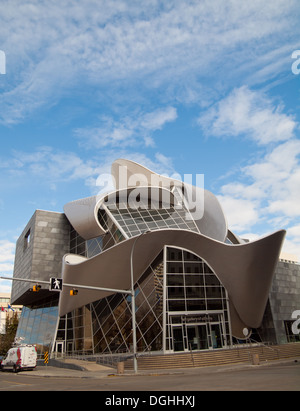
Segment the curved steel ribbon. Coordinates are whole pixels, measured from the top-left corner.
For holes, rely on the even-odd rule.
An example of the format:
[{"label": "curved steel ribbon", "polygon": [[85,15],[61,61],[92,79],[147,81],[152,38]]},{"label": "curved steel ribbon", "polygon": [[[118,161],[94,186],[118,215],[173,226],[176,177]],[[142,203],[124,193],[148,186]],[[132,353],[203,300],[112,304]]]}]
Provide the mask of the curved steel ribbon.
[{"label": "curved steel ribbon", "polygon": [[[234,337],[243,338],[243,327],[256,328],[260,326],[266,305],[273,275],[279,256],[286,230],[281,230],[252,242],[242,244],[230,245],[191,231],[170,229],[147,232],[136,243],[133,262],[134,270],[134,281],[137,281],[165,245],[178,247],[186,249],[202,258],[212,269],[228,292],[229,299],[232,330]],[[63,282],[87,286],[126,290],[130,288],[130,254],[136,236],[116,245],[96,256],[89,259],[68,253],[63,260]],[[75,309],[112,294],[112,292],[81,289],[76,297],[70,297],[68,287],[63,287],[59,304],[59,315],[61,316]]]}]

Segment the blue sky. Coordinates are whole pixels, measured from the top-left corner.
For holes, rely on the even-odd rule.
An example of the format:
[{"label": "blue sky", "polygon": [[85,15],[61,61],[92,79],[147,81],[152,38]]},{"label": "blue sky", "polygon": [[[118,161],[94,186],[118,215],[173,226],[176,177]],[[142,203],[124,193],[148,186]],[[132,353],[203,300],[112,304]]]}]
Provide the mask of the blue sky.
[{"label": "blue sky", "polygon": [[[204,174],[205,187],[218,196],[228,220],[229,227],[238,234],[253,239],[283,228],[288,230],[283,251],[300,256],[300,150],[299,129],[300,75],[291,67],[300,68],[292,53],[300,48],[299,2],[289,0],[245,1],[135,0],[36,1],[0,0],[0,49],[6,56],[5,74],[0,74],[0,268],[1,275],[12,275],[15,243],[36,208],[62,212],[66,202],[99,192],[98,177],[109,172],[112,161],[120,157],[134,160],[157,172],[169,175]],[[9,292],[10,282],[1,281],[0,291]]]}]

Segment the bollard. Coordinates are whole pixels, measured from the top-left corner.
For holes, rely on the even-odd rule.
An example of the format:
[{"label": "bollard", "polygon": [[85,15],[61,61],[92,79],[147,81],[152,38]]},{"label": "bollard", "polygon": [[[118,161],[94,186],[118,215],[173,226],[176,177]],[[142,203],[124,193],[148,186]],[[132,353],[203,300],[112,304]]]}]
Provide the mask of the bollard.
[{"label": "bollard", "polygon": [[47,365],[48,365],[49,361],[49,352],[45,351],[47,352],[44,352],[44,364]]},{"label": "bollard", "polygon": [[252,357],[252,365],[259,365],[260,361],[259,363],[259,354],[253,354]]},{"label": "bollard", "polygon": [[118,362],[117,365],[117,374],[124,374],[124,362]]}]

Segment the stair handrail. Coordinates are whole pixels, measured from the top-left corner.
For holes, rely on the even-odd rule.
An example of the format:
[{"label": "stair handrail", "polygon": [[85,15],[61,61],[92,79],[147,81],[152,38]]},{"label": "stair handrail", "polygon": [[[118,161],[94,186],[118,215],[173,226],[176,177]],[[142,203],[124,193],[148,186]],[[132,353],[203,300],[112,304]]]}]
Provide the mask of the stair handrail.
[{"label": "stair handrail", "polygon": [[193,365],[193,367],[195,367],[195,363],[193,354],[192,345],[193,344],[189,343],[190,352]]}]

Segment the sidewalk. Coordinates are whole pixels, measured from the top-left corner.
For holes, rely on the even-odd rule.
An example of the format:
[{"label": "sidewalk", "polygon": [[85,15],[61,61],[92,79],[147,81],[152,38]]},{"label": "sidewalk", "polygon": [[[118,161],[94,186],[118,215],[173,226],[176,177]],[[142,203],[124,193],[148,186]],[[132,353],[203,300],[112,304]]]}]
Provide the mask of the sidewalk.
[{"label": "sidewalk", "polygon": [[21,371],[21,374],[24,375],[42,377],[70,378],[105,378],[112,374],[116,373],[114,369],[105,367],[101,367],[87,370],[88,369],[75,369],[63,368],[46,365],[44,366],[37,366],[35,370],[29,371]]},{"label": "sidewalk", "polygon": [[287,363],[291,363],[296,361],[300,363],[300,357],[296,358],[291,358],[283,360],[279,360],[266,362],[259,365],[254,365],[243,363],[229,365],[201,367],[178,369],[141,370],[139,370],[136,375],[133,370],[125,370],[124,374],[117,374],[116,368],[106,367],[105,366],[85,361],[75,360],[69,360],[69,364],[77,369],[64,368],[47,365],[43,366],[37,366],[35,370],[29,371],[21,371],[22,376],[23,375],[42,377],[67,378],[85,378],[100,379],[114,377],[122,378],[122,377],[170,375],[191,374],[205,372],[209,371],[218,373],[244,369],[244,370],[256,368],[269,367]]}]

